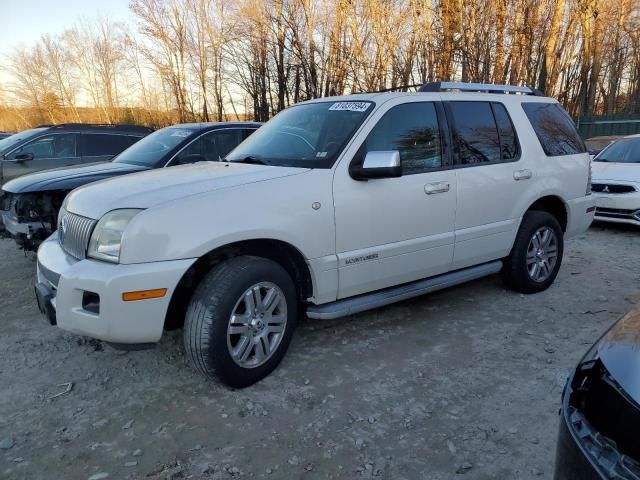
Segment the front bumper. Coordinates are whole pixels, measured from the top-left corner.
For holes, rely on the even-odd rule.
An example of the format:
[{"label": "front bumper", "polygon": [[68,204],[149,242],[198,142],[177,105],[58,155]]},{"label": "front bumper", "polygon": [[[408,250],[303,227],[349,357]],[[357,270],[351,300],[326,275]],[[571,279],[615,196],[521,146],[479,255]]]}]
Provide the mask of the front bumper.
[{"label": "front bumper", "polygon": [[596,200],[596,209],[595,220],[606,222],[630,224],[640,226],[640,191],[635,193],[615,194],[610,194],[594,193],[593,195]]},{"label": "front bumper", "polygon": [[2,221],[7,231],[14,235],[24,235],[31,236],[43,230],[51,232],[53,230],[51,224],[47,222],[38,222],[20,223],[9,211],[1,212],[2,216]]},{"label": "front bumper", "polygon": [[595,200],[591,194],[583,197],[578,198],[567,201],[567,226],[565,234],[565,239],[582,233],[586,231],[594,220]]},{"label": "front bumper", "polygon": [[[583,388],[579,381],[575,383],[576,372],[569,377],[564,390],[560,414],[561,418],[556,451],[556,458],[554,480],[640,480],[640,464],[618,450],[616,443],[600,432],[591,424],[584,413],[572,403],[572,397],[577,389]],[[616,405],[612,400],[608,408],[617,412]]]},{"label": "front bumper", "polygon": [[[42,243],[38,251],[37,284],[40,291],[38,295],[40,307],[51,321],[51,308],[55,322],[60,328],[78,334],[92,337],[109,342],[123,344],[156,343],[161,337],[169,304],[174,291],[183,275],[197,259],[190,259],[125,265],[108,263],[90,259],[79,260],[66,254],[58,244],[56,233]],[[124,292],[147,290],[166,287],[167,293],[161,298],[125,302],[122,298]]]},{"label": "front bumper", "polygon": [[49,222],[37,222],[21,223],[8,211],[0,211],[0,224],[4,229],[3,236],[13,238],[17,244],[27,250],[35,250],[42,240],[54,230]]}]

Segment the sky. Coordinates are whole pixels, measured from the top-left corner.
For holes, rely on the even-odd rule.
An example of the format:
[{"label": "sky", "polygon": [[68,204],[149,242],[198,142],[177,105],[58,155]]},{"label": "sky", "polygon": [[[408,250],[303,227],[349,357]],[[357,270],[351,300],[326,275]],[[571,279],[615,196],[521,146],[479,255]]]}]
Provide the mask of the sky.
[{"label": "sky", "polygon": [[128,8],[130,0],[0,0],[0,60],[15,47],[22,44],[26,46],[32,45],[45,33],[59,33],[72,26],[81,17],[94,19],[99,15],[104,15],[112,20],[133,23],[132,16]]}]

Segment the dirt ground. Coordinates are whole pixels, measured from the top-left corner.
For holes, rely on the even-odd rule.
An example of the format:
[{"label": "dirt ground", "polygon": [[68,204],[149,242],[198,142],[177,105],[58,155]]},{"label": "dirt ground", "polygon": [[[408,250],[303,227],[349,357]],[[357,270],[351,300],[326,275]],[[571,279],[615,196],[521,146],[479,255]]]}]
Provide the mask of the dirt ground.
[{"label": "dirt ground", "polygon": [[[24,255],[8,240],[0,240],[0,444],[14,446],[0,450],[0,479],[250,478],[301,479],[345,478],[418,479],[523,479],[552,477],[560,395],[567,374],[598,335],[640,299],[640,229],[597,226],[567,244],[564,263],[556,283],[547,291],[530,297],[506,291],[497,276],[340,321],[305,321],[299,326],[286,359],[271,377],[248,389],[235,391],[207,382],[188,367],[183,356],[180,331],[168,332],[155,350],[124,353],[49,326],[37,311],[32,291],[35,263],[33,254]],[[50,398],[65,389],[66,382],[72,382],[71,392]]]}]

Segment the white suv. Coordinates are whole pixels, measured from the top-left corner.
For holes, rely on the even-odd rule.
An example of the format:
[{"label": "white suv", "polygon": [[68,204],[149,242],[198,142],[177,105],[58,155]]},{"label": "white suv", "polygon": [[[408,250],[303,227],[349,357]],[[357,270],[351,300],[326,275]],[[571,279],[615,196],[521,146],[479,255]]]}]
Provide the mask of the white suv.
[{"label": "white suv", "polygon": [[60,215],[58,231],[39,248],[37,295],[40,309],[61,328],[127,348],[140,348],[157,343],[166,327],[184,324],[184,346],[194,368],[235,388],[247,386],[267,376],[278,364],[287,350],[299,315],[322,319],[342,317],[499,272],[511,288],[528,294],[544,290],[555,280],[563,255],[563,238],[585,231],[593,220],[594,202],[590,193],[590,158],[570,119],[557,102],[525,87],[438,83],[423,85],[420,92],[364,94],[313,100],[285,109],[230,153],[222,163],[203,163],[130,175],[79,188],[68,195]]}]

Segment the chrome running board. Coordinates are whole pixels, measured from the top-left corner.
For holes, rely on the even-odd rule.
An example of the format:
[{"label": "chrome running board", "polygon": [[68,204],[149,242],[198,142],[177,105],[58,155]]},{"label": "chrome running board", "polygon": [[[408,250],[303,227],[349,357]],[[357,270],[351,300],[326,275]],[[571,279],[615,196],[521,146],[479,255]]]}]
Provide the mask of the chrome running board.
[{"label": "chrome running board", "polygon": [[314,319],[335,319],[373,309],[426,294],[480,278],[499,272],[502,268],[502,261],[496,261],[467,268],[406,284],[352,297],[321,305],[312,305],[307,310],[307,317]]}]

